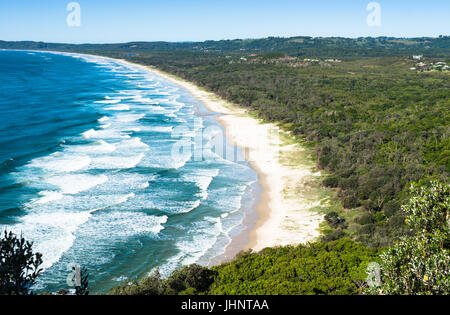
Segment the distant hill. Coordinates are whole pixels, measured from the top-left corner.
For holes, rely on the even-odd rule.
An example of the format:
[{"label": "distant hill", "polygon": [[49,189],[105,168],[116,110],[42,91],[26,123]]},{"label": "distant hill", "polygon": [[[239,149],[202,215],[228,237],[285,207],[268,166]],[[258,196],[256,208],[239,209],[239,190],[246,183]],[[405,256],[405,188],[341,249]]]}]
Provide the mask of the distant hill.
[{"label": "distant hill", "polygon": [[406,38],[384,37],[374,38],[370,37],[353,39],[336,37],[325,38],[301,37],[284,38],[274,37],[259,39],[244,39],[197,42],[136,42],[112,44],[83,44],[77,45],[71,44],[34,42],[28,41],[12,42],[0,41],[0,49],[21,49],[40,50],[79,51],[90,52],[99,51],[122,52],[165,51],[177,51],[206,52],[222,54],[247,53],[255,53],[280,52],[294,56],[327,57],[345,58],[402,56],[410,54],[422,54],[432,57],[450,57],[450,36],[441,36],[437,38]]}]

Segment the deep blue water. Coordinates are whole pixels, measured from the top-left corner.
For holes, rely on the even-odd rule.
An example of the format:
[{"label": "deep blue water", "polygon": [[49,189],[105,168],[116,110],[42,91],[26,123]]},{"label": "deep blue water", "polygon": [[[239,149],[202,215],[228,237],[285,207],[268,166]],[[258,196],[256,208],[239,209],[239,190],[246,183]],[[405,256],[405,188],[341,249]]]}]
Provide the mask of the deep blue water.
[{"label": "deep blue water", "polygon": [[251,208],[258,193],[257,174],[244,162],[239,162],[240,152],[229,146],[223,141],[221,128],[206,109],[185,91],[162,79],[135,67],[99,57],[16,51],[0,51],[0,227],[22,234],[34,243],[34,249],[43,254],[45,271],[36,286],[37,290],[55,291],[67,287],[68,264],[77,263],[89,268],[91,292],[103,292],[124,280],[142,277],[157,266],[165,276],[178,266],[194,263],[208,264],[211,259],[223,253],[231,237],[241,232],[246,211]]}]

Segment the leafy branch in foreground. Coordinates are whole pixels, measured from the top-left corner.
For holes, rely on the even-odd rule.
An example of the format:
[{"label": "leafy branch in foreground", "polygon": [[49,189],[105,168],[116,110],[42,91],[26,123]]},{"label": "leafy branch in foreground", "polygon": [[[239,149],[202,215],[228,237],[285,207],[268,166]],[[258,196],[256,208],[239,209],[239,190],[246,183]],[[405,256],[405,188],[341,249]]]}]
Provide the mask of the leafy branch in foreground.
[{"label": "leafy branch in foreground", "polygon": [[4,231],[4,237],[0,239],[0,295],[28,295],[32,294],[31,287],[35,283],[36,279],[41,273],[44,270],[39,267],[43,262],[41,253],[33,253],[32,247],[33,243],[26,241],[22,236],[18,237],[11,232]]},{"label": "leafy branch in foreground", "polygon": [[402,211],[407,215],[406,222],[409,227],[415,231],[415,237],[404,238],[388,249],[381,256],[382,283],[377,287],[368,288],[368,294],[382,294],[397,295],[401,294],[414,295],[418,294],[429,295],[435,295],[450,294],[450,233],[449,228],[450,210],[450,186],[434,181],[425,187],[411,186],[411,192],[413,196],[407,204],[402,207]]}]

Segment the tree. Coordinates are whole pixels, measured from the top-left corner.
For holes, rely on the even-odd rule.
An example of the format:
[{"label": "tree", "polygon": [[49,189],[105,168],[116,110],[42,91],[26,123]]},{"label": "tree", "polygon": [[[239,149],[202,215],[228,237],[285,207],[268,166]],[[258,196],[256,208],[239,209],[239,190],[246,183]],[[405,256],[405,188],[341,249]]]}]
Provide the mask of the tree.
[{"label": "tree", "polygon": [[388,249],[381,256],[381,284],[368,289],[368,294],[413,295],[435,295],[450,294],[450,248],[449,244],[450,236],[449,228],[450,210],[450,186],[432,180],[429,185],[422,187],[416,184],[412,185],[411,192],[413,196],[406,205],[401,208],[406,215],[406,223],[415,233],[415,237],[404,238]]},{"label": "tree", "polygon": [[39,268],[43,261],[41,253],[33,253],[32,247],[33,243],[26,241],[22,236],[18,237],[11,232],[4,231],[4,237],[0,241],[0,295],[28,295],[32,294],[31,288],[38,277],[44,269]]},{"label": "tree", "polygon": [[193,264],[194,265],[186,266],[177,270],[168,278],[168,286],[173,290],[175,294],[179,294],[188,289],[192,289],[191,292],[203,292],[207,291],[214,281],[216,273],[208,268]]}]

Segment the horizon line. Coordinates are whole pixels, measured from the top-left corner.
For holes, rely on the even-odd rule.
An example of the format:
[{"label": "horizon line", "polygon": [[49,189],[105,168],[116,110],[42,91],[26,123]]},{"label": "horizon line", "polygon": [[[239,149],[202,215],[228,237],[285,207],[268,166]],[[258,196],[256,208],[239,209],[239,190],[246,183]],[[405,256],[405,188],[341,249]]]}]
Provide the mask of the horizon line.
[{"label": "horizon line", "polygon": [[141,43],[159,43],[182,44],[202,43],[209,42],[234,41],[261,40],[274,38],[279,39],[307,38],[314,39],[349,39],[353,40],[360,39],[375,39],[384,38],[407,39],[436,39],[441,38],[450,37],[450,35],[441,34],[437,36],[418,36],[414,37],[394,36],[380,35],[382,36],[360,36],[356,37],[334,36],[310,36],[306,35],[288,36],[269,36],[265,37],[245,38],[223,39],[214,40],[214,39],[209,40],[195,41],[173,41],[155,40],[153,41],[139,40],[120,42],[83,42],[79,43],[69,42],[58,42],[35,40],[6,40],[0,39],[0,42],[9,42],[18,43],[22,42],[33,43],[58,44],[71,45],[113,45],[118,44]]}]

